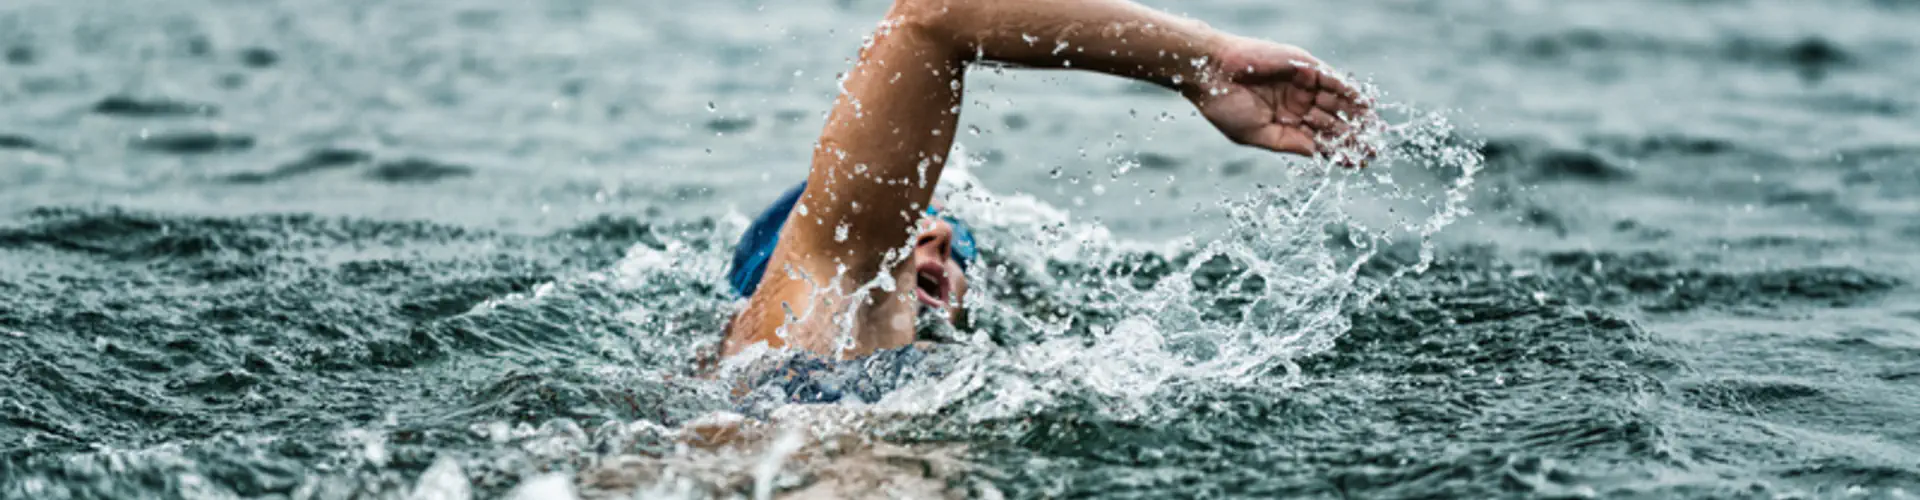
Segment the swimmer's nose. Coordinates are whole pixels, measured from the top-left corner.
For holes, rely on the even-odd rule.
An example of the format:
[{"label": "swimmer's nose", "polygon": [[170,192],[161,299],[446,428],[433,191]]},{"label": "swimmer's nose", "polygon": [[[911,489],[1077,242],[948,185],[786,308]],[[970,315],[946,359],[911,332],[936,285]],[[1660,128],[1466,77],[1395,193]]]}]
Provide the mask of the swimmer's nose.
[{"label": "swimmer's nose", "polygon": [[950,224],[943,220],[936,218],[927,218],[923,223],[927,225],[916,241],[915,246],[916,250],[923,249],[930,249],[939,257],[946,257],[950,255],[953,236],[953,230]]}]

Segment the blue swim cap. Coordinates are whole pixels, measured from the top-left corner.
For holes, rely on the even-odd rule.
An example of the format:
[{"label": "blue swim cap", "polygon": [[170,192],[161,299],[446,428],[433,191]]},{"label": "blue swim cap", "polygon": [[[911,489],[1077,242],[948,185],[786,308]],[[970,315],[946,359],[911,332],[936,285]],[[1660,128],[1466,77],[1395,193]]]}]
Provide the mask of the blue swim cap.
[{"label": "blue swim cap", "polygon": [[[806,186],[806,182],[802,181],[785,192],[760,214],[747,229],[737,245],[728,275],[730,285],[739,297],[751,297],[765,273],[785,222],[797,203]],[[926,215],[939,217],[948,222],[952,228],[953,236],[951,255],[964,271],[978,258],[978,250],[970,230],[963,222],[930,206],[925,211]]]}]

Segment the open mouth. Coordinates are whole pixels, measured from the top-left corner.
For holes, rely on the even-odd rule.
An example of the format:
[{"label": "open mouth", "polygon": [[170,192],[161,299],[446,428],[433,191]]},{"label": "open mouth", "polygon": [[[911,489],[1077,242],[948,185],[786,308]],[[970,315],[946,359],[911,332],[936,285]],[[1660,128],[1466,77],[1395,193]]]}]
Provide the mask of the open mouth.
[{"label": "open mouth", "polygon": [[931,263],[919,267],[917,271],[916,286],[916,297],[922,305],[933,308],[944,309],[948,306],[947,299],[951,290],[943,268],[937,264]]}]

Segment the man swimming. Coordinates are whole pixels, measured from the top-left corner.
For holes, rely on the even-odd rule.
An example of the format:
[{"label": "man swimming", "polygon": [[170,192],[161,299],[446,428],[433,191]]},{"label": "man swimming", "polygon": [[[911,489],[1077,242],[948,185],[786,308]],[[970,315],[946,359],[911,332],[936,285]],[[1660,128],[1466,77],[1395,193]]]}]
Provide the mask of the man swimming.
[{"label": "man swimming", "polygon": [[[814,151],[809,177],[769,207],[743,237],[729,277],[731,286],[749,302],[729,325],[720,353],[729,357],[756,345],[792,348],[831,358],[852,358],[913,343],[921,310],[939,312],[951,322],[965,317],[966,276],[978,254],[966,227],[931,203],[955,135],[966,67],[977,60],[1035,67],[1089,70],[1146,81],[1180,92],[1226,137],[1236,143],[1284,153],[1325,156],[1355,167],[1372,155],[1354,137],[1352,120],[1372,116],[1359,94],[1329,73],[1319,61],[1298,47],[1226,34],[1199,22],[1146,8],[1125,0],[897,0],[850,70]],[[877,286],[883,272],[897,286]]]}]

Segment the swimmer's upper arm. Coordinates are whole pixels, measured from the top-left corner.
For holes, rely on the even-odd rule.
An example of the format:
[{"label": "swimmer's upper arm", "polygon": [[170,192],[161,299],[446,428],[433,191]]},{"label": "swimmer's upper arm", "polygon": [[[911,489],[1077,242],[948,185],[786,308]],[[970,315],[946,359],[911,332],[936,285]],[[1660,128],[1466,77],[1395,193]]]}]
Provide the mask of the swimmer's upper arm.
[{"label": "swimmer's upper arm", "polygon": [[[919,24],[906,23],[878,31],[847,78],[814,150],[807,186],[781,234],[761,285],[730,333],[722,352],[728,356],[760,340],[776,347],[791,343],[827,352],[833,324],[826,319],[847,307],[845,295],[887,270],[889,250],[909,244],[916,217],[930,201],[952,143],[960,100],[960,85],[964,63],[944,41],[923,31]],[[802,319],[783,340],[775,331],[789,321],[789,313]]]}]

